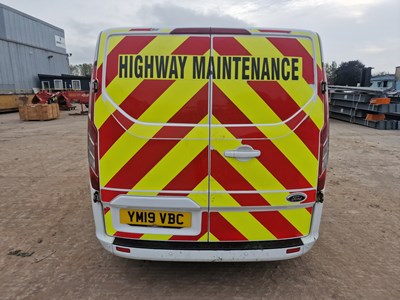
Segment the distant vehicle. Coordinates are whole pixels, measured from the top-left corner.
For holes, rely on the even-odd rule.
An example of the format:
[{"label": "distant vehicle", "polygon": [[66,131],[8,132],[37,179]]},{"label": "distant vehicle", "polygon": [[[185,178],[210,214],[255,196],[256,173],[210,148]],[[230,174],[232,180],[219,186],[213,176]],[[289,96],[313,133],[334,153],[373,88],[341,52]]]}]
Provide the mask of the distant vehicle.
[{"label": "distant vehicle", "polygon": [[316,33],[299,30],[206,28],[126,28],[106,30],[100,33],[96,51],[89,104],[88,143],[92,203],[97,237],[105,249],[119,256],[137,259],[179,261],[240,261],[279,260],[297,257],[307,252],[317,240],[322,210],[328,153],[328,125],[326,81],[319,37]]}]

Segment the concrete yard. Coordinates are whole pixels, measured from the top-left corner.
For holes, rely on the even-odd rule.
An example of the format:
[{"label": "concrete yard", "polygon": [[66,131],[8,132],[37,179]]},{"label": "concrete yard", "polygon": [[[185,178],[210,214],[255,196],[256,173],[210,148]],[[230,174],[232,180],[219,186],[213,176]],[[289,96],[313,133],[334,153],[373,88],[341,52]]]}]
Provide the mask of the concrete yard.
[{"label": "concrete yard", "polygon": [[400,131],[382,131],[333,120],[331,124],[330,157],[325,203],[319,239],[313,249],[302,257],[288,261],[253,263],[182,263],[124,260],[105,251],[95,237],[89,192],[86,144],[86,131],[87,121],[85,116],[71,116],[63,111],[60,119],[43,122],[21,122],[17,113],[0,114],[0,299],[237,299],[400,299]]}]

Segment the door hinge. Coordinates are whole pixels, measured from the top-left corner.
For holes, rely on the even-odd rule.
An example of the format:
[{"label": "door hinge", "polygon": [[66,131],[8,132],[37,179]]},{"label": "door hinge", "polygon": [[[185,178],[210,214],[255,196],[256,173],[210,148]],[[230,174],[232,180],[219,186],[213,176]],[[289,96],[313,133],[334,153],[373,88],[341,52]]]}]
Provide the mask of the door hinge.
[{"label": "door hinge", "polygon": [[326,93],[327,89],[327,82],[323,81],[321,83],[321,93],[324,94]]},{"label": "door hinge", "polygon": [[96,79],[95,78],[92,82],[93,93],[97,93],[98,91],[98,80]]},{"label": "door hinge", "polygon": [[99,193],[98,191],[95,191],[93,195],[93,202],[96,203],[100,202],[100,198]]},{"label": "door hinge", "polygon": [[316,202],[319,203],[323,203],[324,201],[324,193],[320,191],[318,191],[317,194],[317,198]]}]

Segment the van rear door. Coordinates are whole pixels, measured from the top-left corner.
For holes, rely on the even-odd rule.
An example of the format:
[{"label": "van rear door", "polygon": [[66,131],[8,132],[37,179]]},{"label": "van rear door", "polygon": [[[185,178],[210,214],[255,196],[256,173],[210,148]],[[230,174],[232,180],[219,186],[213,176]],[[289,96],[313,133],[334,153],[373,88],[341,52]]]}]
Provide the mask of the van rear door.
[{"label": "van rear door", "polygon": [[110,31],[103,34],[100,39],[99,52],[100,65],[98,69],[101,91],[101,95],[95,102],[95,123],[99,134],[99,174],[101,197],[104,207],[105,228],[108,235],[117,237],[147,240],[208,240],[208,174],[209,130],[209,78],[193,78],[193,57],[208,59],[210,54],[210,34],[193,36],[185,34],[173,35],[160,31],[137,29],[129,31],[115,32]]},{"label": "van rear door", "polygon": [[308,235],[310,227],[313,206],[316,196],[319,162],[319,147],[320,131],[324,124],[324,106],[318,90],[322,77],[318,39],[316,35],[308,32],[268,31],[255,31],[250,35],[212,35],[212,58],[214,68],[212,82],[212,101],[210,200],[210,241],[265,241],[296,238]]}]

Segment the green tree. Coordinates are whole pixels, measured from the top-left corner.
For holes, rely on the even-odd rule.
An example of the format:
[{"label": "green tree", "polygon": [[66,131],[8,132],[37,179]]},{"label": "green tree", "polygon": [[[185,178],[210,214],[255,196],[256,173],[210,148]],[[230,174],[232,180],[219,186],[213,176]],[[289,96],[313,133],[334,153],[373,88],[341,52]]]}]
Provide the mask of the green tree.
[{"label": "green tree", "polygon": [[343,62],[341,63],[334,73],[335,75],[334,85],[353,86],[357,86],[358,83],[360,83],[361,76],[361,72],[362,70],[365,66],[363,63],[358,60],[352,60],[354,61]]},{"label": "green tree", "polygon": [[382,71],[380,72],[374,73],[373,76],[379,76],[390,75],[392,74],[386,71]]},{"label": "green tree", "polygon": [[83,76],[90,76],[92,72],[93,68],[93,66],[92,64],[82,63],[84,64],[71,65],[69,66],[70,70],[70,74],[74,75]]},{"label": "green tree", "polygon": [[70,74],[73,75],[80,75],[79,72],[79,70],[78,65],[69,65]]},{"label": "green tree", "polygon": [[335,73],[338,67],[337,68],[337,63],[334,61],[333,60],[331,64],[327,63],[325,65],[325,69],[326,71],[328,84],[335,84],[335,81],[336,77]]},{"label": "green tree", "polygon": [[93,66],[94,65],[90,64],[85,63],[81,65],[81,72],[82,76],[90,76],[92,74]]}]

